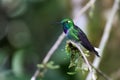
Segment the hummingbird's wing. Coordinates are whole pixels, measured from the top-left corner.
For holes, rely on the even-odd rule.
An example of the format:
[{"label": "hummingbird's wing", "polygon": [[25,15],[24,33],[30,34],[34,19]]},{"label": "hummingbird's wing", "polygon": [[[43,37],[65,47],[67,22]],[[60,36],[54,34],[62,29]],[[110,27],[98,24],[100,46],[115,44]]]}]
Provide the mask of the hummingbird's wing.
[{"label": "hummingbird's wing", "polygon": [[82,46],[83,46],[88,50],[95,53],[98,57],[99,56],[98,53],[91,44],[84,32],[78,27],[75,25],[75,29],[79,32],[78,35],[79,38]]},{"label": "hummingbird's wing", "polygon": [[76,28],[79,32],[77,36],[78,36],[80,40],[82,45],[87,49],[91,51],[92,51],[93,47],[90,43],[87,37],[83,31],[78,27],[75,25],[75,30]]}]

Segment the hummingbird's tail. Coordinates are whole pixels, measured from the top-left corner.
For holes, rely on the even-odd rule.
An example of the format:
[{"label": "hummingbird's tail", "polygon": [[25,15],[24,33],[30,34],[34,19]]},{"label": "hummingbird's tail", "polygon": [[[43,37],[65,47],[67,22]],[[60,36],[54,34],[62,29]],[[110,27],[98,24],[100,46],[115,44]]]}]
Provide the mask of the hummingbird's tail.
[{"label": "hummingbird's tail", "polygon": [[96,50],[94,48],[93,52],[99,57],[100,57],[100,56]]}]

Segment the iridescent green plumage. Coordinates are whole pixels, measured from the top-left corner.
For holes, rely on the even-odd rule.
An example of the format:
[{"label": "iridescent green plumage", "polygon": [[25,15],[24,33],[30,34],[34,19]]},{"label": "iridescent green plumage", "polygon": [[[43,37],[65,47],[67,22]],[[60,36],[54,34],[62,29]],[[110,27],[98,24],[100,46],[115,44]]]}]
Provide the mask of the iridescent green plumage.
[{"label": "iridescent green plumage", "polygon": [[77,27],[71,19],[63,19],[61,22],[62,26],[63,24],[63,29],[67,37],[71,40],[75,41],[76,42],[80,42],[80,44],[86,48],[88,50],[95,53],[98,57],[99,56],[98,53],[91,44],[88,39],[84,32],[78,27]]}]

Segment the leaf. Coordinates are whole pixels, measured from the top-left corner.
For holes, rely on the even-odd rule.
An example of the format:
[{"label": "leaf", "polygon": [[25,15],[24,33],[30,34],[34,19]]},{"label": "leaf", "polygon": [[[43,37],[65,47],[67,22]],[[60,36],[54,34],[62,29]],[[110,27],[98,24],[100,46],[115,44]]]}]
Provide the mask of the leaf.
[{"label": "leaf", "polygon": [[52,69],[57,69],[61,67],[58,65],[54,65],[54,62],[52,61],[46,64],[47,68]]},{"label": "leaf", "polygon": [[76,74],[76,72],[67,72],[67,74],[72,75]]},{"label": "leaf", "polygon": [[44,68],[44,64],[37,64],[37,67],[40,68]]},{"label": "leaf", "polygon": [[38,68],[47,69],[45,68],[53,69],[57,69],[61,67],[58,65],[54,65],[54,63],[55,62],[51,61],[45,64],[38,64],[37,66]]}]

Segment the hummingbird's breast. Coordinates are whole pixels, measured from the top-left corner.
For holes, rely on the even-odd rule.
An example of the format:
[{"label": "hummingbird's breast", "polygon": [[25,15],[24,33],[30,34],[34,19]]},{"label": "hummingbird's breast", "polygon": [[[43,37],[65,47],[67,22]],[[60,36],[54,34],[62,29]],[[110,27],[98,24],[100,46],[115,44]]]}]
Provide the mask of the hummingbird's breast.
[{"label": "hummingbird's breast", "polygon": [[69,25],[63,24],[63,30],[66,35],[68,31],[68,27],[67,26]]},{"label": "hummingbird's breast", "polygon": [[75,41],[75,42],[78,41],[76,42],[80,41],[80,38],[78,36],[78,31],[71,27],[67,32],[66,35],[69,39]]}]

